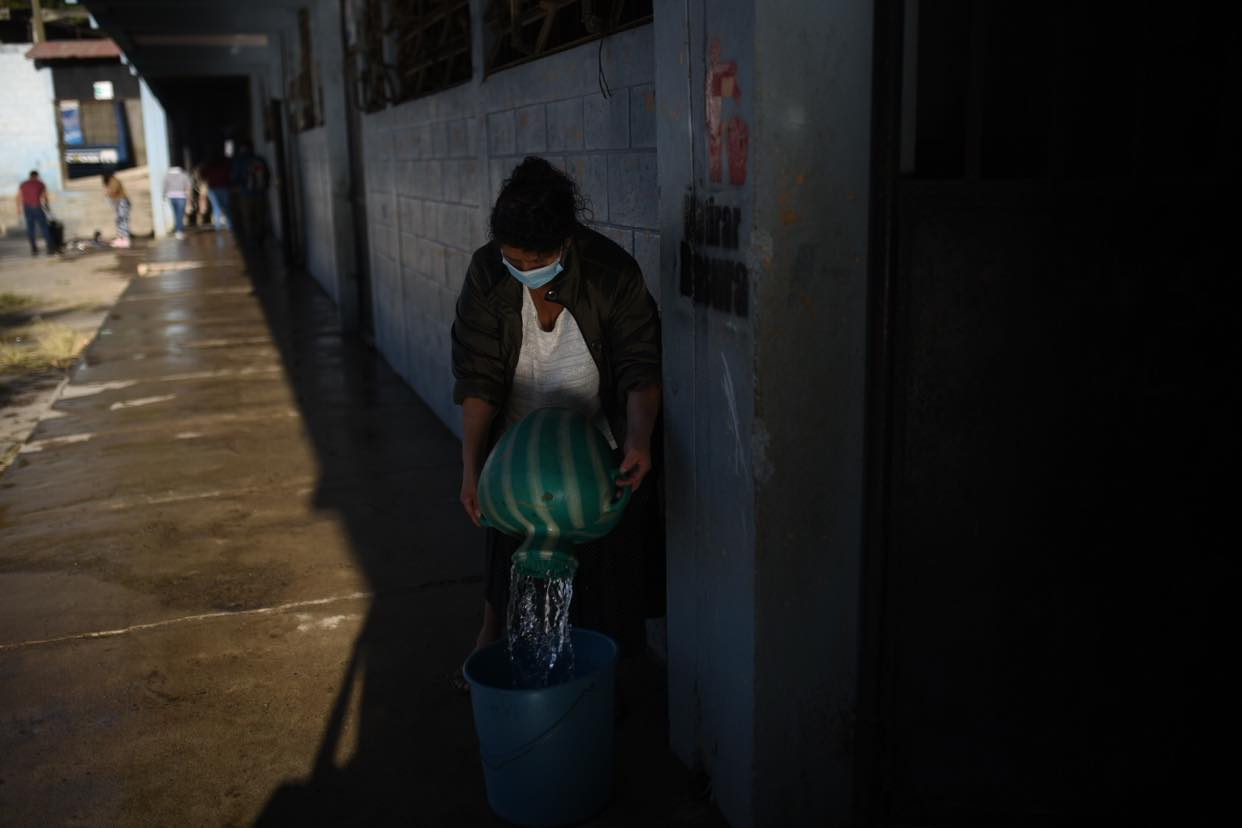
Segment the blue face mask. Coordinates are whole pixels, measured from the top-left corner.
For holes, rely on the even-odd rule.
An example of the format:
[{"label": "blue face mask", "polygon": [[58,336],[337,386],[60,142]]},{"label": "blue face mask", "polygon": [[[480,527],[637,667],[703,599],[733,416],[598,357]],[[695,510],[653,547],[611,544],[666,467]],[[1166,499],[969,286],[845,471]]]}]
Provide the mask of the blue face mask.
[{"label": "blue face mask", "polygon": [[502,261],[513,277],[528,287],[534,289],[540,288],[547,284],[564,270],[560,260],[548,265],[530,270],[524,271],[517,268],[502,255]]}]

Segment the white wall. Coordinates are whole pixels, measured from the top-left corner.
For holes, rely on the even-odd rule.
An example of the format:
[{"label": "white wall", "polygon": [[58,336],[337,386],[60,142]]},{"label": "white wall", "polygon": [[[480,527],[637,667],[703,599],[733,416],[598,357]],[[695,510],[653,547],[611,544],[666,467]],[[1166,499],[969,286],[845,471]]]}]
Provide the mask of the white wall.
[{"label": "white wall", "polygon": [[[53,90],[50,69],[36,70],[34,62],[24,57],[34,44],[0,44],[0,193],[5,194],[6,205],[12,205],[12,195],[32,169],[38,170],[47,187],[54,192],[63,187],[58,154],[58,138]],[[14,207],[6,206],[0,215],[9,216]]]},{"label": "white wall", "polygon": [[144,136],[146,145],[151,197],[153,226],[157,238],[163,237],[168,231],[173,220],[171,208],[163,195],[163,181],[170,164],[168,144],[167,122],[163,108],[144,80],[140,80],[140,90]]}]

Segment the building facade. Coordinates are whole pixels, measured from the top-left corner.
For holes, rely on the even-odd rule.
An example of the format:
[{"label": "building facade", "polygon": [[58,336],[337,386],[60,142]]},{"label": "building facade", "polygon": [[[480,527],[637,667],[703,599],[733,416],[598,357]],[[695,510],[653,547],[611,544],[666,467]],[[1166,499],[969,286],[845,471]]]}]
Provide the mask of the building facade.
[{"label": "building facade", "polygon": [[[184,73],[245,79],[253,140],[277,168],[271,200],[284,246],[335,300],[342,328],[365,334],[452,430],[461,426],[450,396],[449,325],[470,252],[485,242],[490,200],[524,154],[543,155],[572,174],[590,200],[592,224],[634,254],[662,311],[667,474],[667,656],[670,738],[677,756],[707,773],[720,810],[733,825],[1068,823],[1183,803],[1182,789],[1216,774],[1195,746],[1214,661],[1190,651],[1223,638],[1224,570],[1216,531],[1230,510],[1208,476],[1227,469],[1236,338],[1224,296],[1241,127],[1233,28],[1210,3],[1173,13],[1107,11],[907,0],[686,0],[682,2],[282,0],[179,5],[101,0],[91,8],[152,86]],[[1134,551],[1145,539],[1160,538],[1164,552],[1150,561]]]}]

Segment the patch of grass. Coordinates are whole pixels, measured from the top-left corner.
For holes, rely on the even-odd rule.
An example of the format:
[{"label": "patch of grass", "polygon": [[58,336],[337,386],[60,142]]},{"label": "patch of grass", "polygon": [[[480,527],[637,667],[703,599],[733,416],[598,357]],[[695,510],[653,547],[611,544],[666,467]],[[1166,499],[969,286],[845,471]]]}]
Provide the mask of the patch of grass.
[{"label": "patch of grass", "polygon": [[35,303],[35,297],[8,292],[0,292],[0,313],[5,313],[14,311],[29,307]]},{"label": "patch of grass", "polygon": [[89,340],[89,336],[64,325],[40,320],[31,325],[7,332],[0,344],[0,374],[26,374],[51,369],[65,370],[72,365]]}]

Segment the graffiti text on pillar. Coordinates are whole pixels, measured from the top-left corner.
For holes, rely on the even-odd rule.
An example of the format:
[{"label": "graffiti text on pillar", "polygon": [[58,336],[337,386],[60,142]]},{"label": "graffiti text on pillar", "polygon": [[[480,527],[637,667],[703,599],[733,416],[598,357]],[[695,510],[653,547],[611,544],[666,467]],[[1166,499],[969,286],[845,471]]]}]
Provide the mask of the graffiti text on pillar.
[{"label": "graffiti text on pillar", "polygon": [[[712,183],[723,183],[724,156],[727,150],[728,160],[729,184],[741,186],[746,182],[749,139],[749,125],[737,112],[742,94],[736,61],[721,60],[721,45],[718,38],[713,38],[709,44],[706,78],[706,104],[705,109],[708,145],[709,179]],[[731,100],[735,115],[724,121],[724,103]]]},{"label": "graffiti text on pillar", "polygon": [[748,316],[749,282],[747,269],[743,263],[701,252],[700,248],[715,248],[725,251],[736,251],[739,247],[740,207],[717,205],[712,197],[703,202],[688,192],[683,201],[683,236],[679,256],[680,293],[700,304],[743,317]]}]

